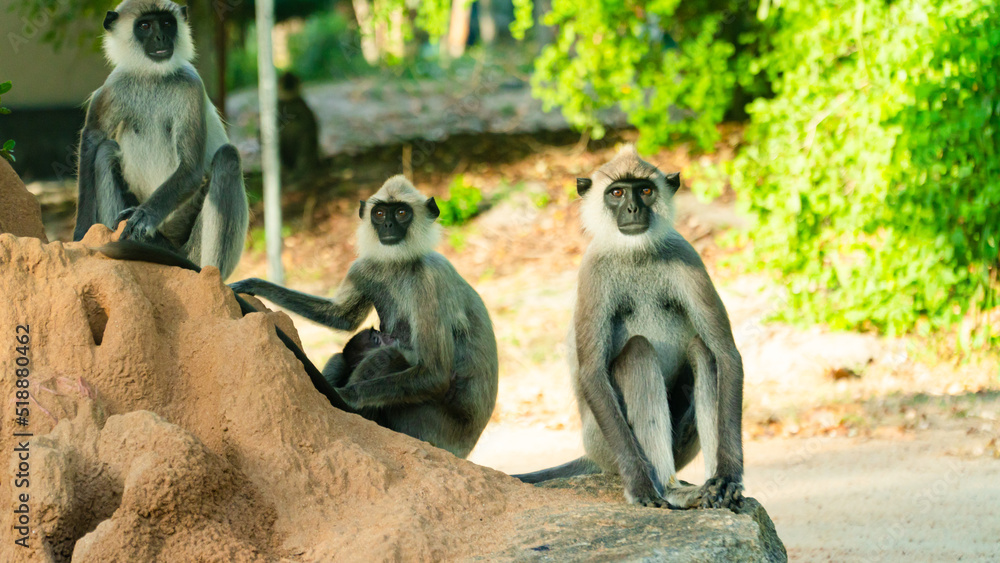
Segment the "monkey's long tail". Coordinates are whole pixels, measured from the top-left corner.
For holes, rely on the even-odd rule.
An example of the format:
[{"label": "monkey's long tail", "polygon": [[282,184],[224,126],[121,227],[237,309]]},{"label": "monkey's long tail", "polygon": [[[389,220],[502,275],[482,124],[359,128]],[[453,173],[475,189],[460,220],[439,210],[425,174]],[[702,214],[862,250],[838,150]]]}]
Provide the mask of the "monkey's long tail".
[{"label": "monkey's long tail", "polygon": [[597,463],[586,457],[581,457],[577,459],[555,467],[526,474],[512,475],[516,478],[525,483],[538,483],[554,479],[601,473],[602,471]]},{"label": "monkey's long tail", "polygon": [[[140,261],[181,268],[197,272],[202,271],[200,267],[184,257],[161,247],[129,240],[109,243],[96,250],[113,259],[132,261]],[[302,364],[315,388],[328,399],[334,407],[346,412],[355,413],[356,411],[347,404],[293,340],[275,325],[275,330],[278,337]],[[258,311],[246,301],[234,292],[235,297],[244,316]]]}]

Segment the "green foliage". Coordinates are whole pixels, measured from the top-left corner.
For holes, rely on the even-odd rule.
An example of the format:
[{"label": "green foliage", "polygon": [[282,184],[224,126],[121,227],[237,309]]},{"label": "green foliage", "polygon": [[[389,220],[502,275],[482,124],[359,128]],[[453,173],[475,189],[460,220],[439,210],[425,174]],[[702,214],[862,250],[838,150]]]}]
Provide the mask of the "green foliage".
[{"label": "green foliage", "polygon": [[479,205],[483,198],[481,191],[466,182],[463,175],[457,175],[453,180],[450,186],[448,199],[438,204],[441,213],[439,219],[440,224],[447,226],[458,226],[466,223],[479,212]]},{"label": "green foliage", "polygon": [[730,173],[727,169],[730,162],[714,164],[706,156],[689,164],[682,172],[682,177],[689,186],[692,193],[702,202],[710,202],[720,197],[724,192],[729,179]]},{"label": "green foliage", "polygon": [[591,131],[593,138],[602,138],[605,132],[600,118],[601,112],[618,104],[641,133],[640,149],[647,150],[684,138],[692,138],[703,148],[708,150],[719,137],[716,128],[732,105],[738,69],[746,67],[754,49],[756,23],[743,0],[658,0],[638,3],[631,0],[607,0],[600,2],[579,2],[575,0],[552,0],[552,11],[545,17],[544,24],[558,27],[557,42],[546,47],[538,58],[532,82],[535,95],[542,100],[547,110],[558,106],[571,126]]},{"label": "green foliage", "polygon": [[337,12],[326,12],[308,19],[303,30],[289,38],[289,50],[292,61],[292,69],[302,80],[322,80],[339,79],[364,73],[369,69],[361,54],[358,35],[350,22]]},{"label": "green foliage", "polygon": [[[323,12],[306,20],[304,28],[289,38],[288,47],[291,60],[290,70],[294,72],[304,81],[336,80],[365,74],[371,70],[362,57],[358,44],[359,38],[353,25],[337,12]],[[247,30],[245,44],[231,50],[227,64],[227,85],[232,89],[255,87],[258,81],[257,58],[258,54],[256,28],[252,23]]]},{"label": "green foliage", "polygon": [[[769,18],[768,46],[753,66],[768,73],[776,97],[754,101],[748,108],[753,122],[747,133],[748,145],[737,160],[733,186],[759,223],[752,235],[754,257],[759,265],[779,270],[792,292],[787,317],[828,323],[835,328],[874,328],[891,334],[949,328],[966,316],[1000,306],[996,290],[1000,237],[1000,101],[1000,14],[988,0],[863,0],[847,3],[830,0],[784,0]],[[960,330],[960,349],[1000,344],[1000,335],[983,321],[976,332]]]},{"label": "green foliage", "polygon": [[226,70],[226,78],[227,88],[234,90],[256,86],[258,82],[258,54],[256,25],[249,24],[245,34],[245,43],[230,49],[227,59]]},{"label": "green foliage", "polygon": [[511,22],[509,29],[513,38],[519,40],[523,40],[529,30],[533,27],[534,21],[534,4],[533,0],[513,0],[514,14],[514,21]]},{"label": "green foliage", "polygon": [[[16,159],[13,153],[16,144],[14,140],[9,140],[0,144],[0,157],[7,159],[11,162],[15,162]],[[9,92],[12,88],[12,82],[8,81],[0,84],[0,97]],[[10,110],[0,105],[0,115],[6,115],[10,114]]]}]

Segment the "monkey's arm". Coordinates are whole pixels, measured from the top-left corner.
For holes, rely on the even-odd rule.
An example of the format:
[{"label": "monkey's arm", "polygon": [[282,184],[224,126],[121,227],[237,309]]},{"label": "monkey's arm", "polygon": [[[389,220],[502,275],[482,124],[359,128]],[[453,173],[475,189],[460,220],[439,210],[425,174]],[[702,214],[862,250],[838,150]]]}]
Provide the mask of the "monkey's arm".
[{"label": "monkey's arm", "polygon": [[338,330],[351,331],[356,330],[368,315],[373,306],[372,302],[357,289],[350,271],[332,299],[326,299],[285,288],[264,280],[253,278],[233,283],[229,286],[236,292],[262,297],[284,308],[315,322]]},{"label": "monkey's arm", "polygon": [[118,221],[128,219],[128,223],[122,235],[122,239],[152,240],[160,223],[184,201],[188,199],[203,183],[205,172],[205,153],[207,130],[205,116],[207,109],[203,86],[198,76],[187,76],[185,84],[185,111],[179,116],[185,118],[177,123],[176,140],[177,151],[180,162],[173,174],[143,203],[136,208],[124,211]]},{"label": "monkey's arm", "polygon": [[455,351],[453,328],[447,325],[442,325],[435,296],[427,296],[418,299],[419,312],[414,323],[412,349],[395,346],[381,348],[367,355],[352,375],[348,385],[338,390],[345,400],[357,408],[418,403],[444,399],[451,385]]},{"label": "monkey's arm", "polygon": [[654,477],[655,471],[643,454],[640,446],[626,419],[611,380],[610,368],[616,351],[611,349],[613,312],[604,305],[613,301],[599,292],[601,284],[589,282],[596,276],[591,273],[581,273],[576,312],[574,318],[577,357],[579,362],[577,377],[580,394],[590,409],[608,445],[613,449],[628,499],[644,505],[660,505],[663,493],[662,486]]},{"label": "monkey's arm", "polygon": [[97,195],[95,171],[95,163],[98,146],[108,137],[100,129],[100,120],[103,97],[101,88],[92,95],[88,108],[84,128],[81,133],[78,168],[78,205],[76,221],[73,237],[73,241],[80,241],[92,225],[97,224]]},{"label": "monkey's arm", "polygon": [[718,418],[717,423],[718,441],[716,477],[742,483],[743,458],[741,429],[743,381],[744,376],[741,356],[737,350],[726,310],[704,266],[692,248],[693,258],[672,262],[666,274],[671,281],[672,298],[679,302],[687,314],[689,320],[715,361],[718,393],[716,400]]}]

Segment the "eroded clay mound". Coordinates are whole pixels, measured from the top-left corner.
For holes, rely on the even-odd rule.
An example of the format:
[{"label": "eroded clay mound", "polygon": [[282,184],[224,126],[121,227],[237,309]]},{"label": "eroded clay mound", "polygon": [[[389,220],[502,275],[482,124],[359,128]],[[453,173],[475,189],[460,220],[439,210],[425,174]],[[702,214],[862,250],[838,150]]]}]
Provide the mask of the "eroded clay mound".
[{"label": "eroded clay mound", "polygon": [[[537,489],[331,407],[313,387],[297,360],[278,340],[272,322],[296,337],[288,316],[278,313],[240,315],[238,304],[213,267],[199,274],[175,268],[107,259],[89,248],[109,241],[113,234],[96,225],[82,243],[64,244],[0,234],[0,323],[9,341],[0,347],[2,424],[0,448],[12,453],[16,444],[12,429],[15,388],[13,326],[30,324],[31,392],[30,418],[31,446],[31,549],[16,547],[13,511],[0,512],[0,561],[347,561],[491,559],[504,560],[560,555],[556,546],[580,546],[604,537],[594,531],[618,522],[640,551],[618,548],[617,554],[655,553],[663,534],[650,535],[649,530],[711,521],[721,530],[711,548],[758,558],[761,552],[755,518],[717,510],[692,516],[607,502],[572,491]],[[0,498],[13,499],[16,460],[9,456],[8,472],[0,482]],[[593,527],[583,530],[574,527],[575,514],[586,514]],[[679,543],[669,553],[692,555]],[[551,551],[535,550],[552,538]]]},{"label": "eroded clay mound", "polygon": [[45,231],[42,223],[40,207],[36,198],[26,189],[24,184],[5,159],[0,158],[0,233],[10,233],[17,236],[38,238],[47,242]]},{"label": "eroded clay mound", "polygon": [[[85,248],[109,241],[112,233],[96,225],[81,244],[60,244],[0,234],[0,326],[11,328],[18,324],[31,325],[32,391],[39,404],[32,406],[29,430],[39,437],[53,430],[57,418],[63,425],[49,437],[44,457],[40,440],[34,442],[32,494],[47,506],[88,507],[42,510],[36,506],[32,546],[49,548],[57,559],[67,556],[77,538],[75,561],[147,560],[152,554],[175,560],[200,561],[201,550],[228,545],[234,552],[305,560],[442,558],[471,553],[477,537],[468,522],[483,522],[484,529],[503,529],[502,518],[531,490],[493,471],[460,461],[443,451],[333,409],[314,388],[293,355],[278,341],[271,322],[264,313],[241,317],[237,303],[213,267],[200,274],[157,265],[114,261]],[[36,556],[3,541],[0,561],[35,560]],[[124,414],[105,423],[99,415],[79,418],[88,408],[93,393],[107,415]],[[4,369],[3,398],[14,396],[13,374]],[[13,366],[12,346],[3,346],[0,365]],[[11,480],[0,481],[0,499],[13,497]],[[14,526],[10,511],[3,511],[3,526],[7,536]],[[13,437],[3,432],[3,449],[13,451]],[[143,538],[172,536],[177,540],[148,543]],[[286,315],[272,313],[294,335]],[[3,421],[14,419],[5,399]],[[156,412],[160,420],[134,411]],[[233,516],[248,513],[247,522]]]}]

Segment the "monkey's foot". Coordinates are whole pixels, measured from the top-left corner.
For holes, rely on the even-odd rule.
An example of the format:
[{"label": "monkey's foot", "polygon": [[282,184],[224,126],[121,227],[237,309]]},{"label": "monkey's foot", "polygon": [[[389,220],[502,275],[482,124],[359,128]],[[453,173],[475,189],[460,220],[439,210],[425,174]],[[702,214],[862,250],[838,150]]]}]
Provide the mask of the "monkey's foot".
[{"label": "monkey's foot", "polygon": [[664,496],[667,501],[674,507],[681,509],[686,509],[695,508],[701,506],[703,501],[703,487],[694,485],[681,481],[682,485],[680,486],[668,488]]},{"label": "monkey's foot", "polygon": [[671,505],[666,499],[658,496],[647,496],[645,497],[634,497],[629,499],[629,503],[649,508],[677,508]]},{"label": "monkey's foot", "polygon": [[710,478],[702,487],[701,502],[701,508],[725,508],[735,511],[742,507],[743,501],[743,486],[740,480],[729,477],[717,477]]},{"label": "monkey's foot", "polygon": [[122,221],[127,221],[126,226],[121,235],[121,240],[134,240],[140,242],[154,242],[157,232],[157,227],[161,221],[161,218],[142,206],[125,209],[121,212],[117,218],[115,224],[118,225]]},{"label": "monkey's foot", "polygon": [[667,498],[660,494],[652,482],[642,485],[634,485],[631,487],[626,486],[625,494],[627,501],[631,504],[652,508],[669,508],[673,509],[679,507],[669,502]]}]

